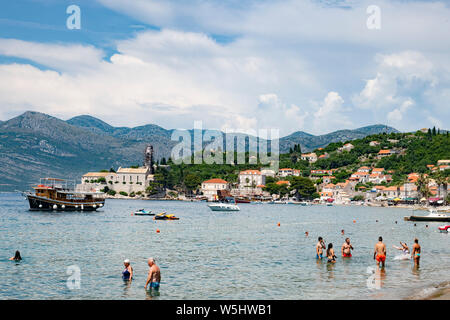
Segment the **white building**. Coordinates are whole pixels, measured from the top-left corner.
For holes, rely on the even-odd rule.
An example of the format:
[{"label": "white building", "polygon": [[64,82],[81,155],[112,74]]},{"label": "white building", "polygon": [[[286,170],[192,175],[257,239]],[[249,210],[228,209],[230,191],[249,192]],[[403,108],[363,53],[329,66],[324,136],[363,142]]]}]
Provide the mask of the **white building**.
[{"label": "white building", "polygon": [[209,179],[211,180],[204,181],[201,185],[201,190],[203,194],[203,195],[207,197],[208,201],[213,201],[218,200],[218,192],[224,190],[226,190],[230,191],[230,186],[228,182],[222,179]]},{"label": "white building", "polygon": [[317,162],[318,158],[316,153],[308,153],[306,154],[302,154],[301,157],[302,160],[309,161],[311,163]]},{"label": "white building", "polygon": [[265,185],[265,176],[258,170],[246,170],[239,173],[239,191],[241,195],[259,194],[262,192],[261,187]]}]

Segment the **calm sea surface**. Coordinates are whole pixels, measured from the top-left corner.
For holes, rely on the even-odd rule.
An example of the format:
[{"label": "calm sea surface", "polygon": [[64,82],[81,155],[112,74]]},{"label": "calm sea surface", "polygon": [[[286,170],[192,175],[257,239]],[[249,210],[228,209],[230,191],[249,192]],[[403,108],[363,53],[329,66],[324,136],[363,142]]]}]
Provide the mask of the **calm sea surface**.
[{"label": "calm sea surface", "polygon": [[[403,216],[411,214],[410,210],[348,206],[312,206],[253,204],[240,204],[241,211],[235,213],[211,212],[204,203],[194,202],[123,200],[108,200],[103,210],[92,213],[69,213],[31,212],[25,199],[17,194],[0,194],[0,299],[400,299],[426,292],[435,285],[450,280],[450,235],[437,232],[438,223],[416,223],[403,221]],[[386,272],[382,277],[380,290],[367,288],[368,267],[374,267],[373,247],[379,235],[383,236],[388,249]],[[399,252],[391,247],[405,240],[411,247],[414,237],[418,237],[422,246],[422,258],[420,270],[415,272],[411,261],[398,261],[393,259]],[[146,263],[147,257],[154,257],[161,269],[162,281],[159,295],[149,294],[144,288],[148,268]],[[333,265],[315,261],[315,247],[318,236],[323,236],[326,243],[333,242],[339,260]],[[131,215],[132,210],[146,208],[156,212],[167,211],[180,217],[179,221],[154,221],[151,217]],[[77,265],[81,272],[80,289],[70,290],[67,286],[67,267]],[[135,280],[127,286],[121,279],[124,258],[130,259],[135,272]],[[350,237],[354,247],[353,258],[344,260],[340,256],[340,248],[346,236]],[[18,248],[24,260],[19,263],[8,261]],[[340,235],[343,228],[345,236]]]}]

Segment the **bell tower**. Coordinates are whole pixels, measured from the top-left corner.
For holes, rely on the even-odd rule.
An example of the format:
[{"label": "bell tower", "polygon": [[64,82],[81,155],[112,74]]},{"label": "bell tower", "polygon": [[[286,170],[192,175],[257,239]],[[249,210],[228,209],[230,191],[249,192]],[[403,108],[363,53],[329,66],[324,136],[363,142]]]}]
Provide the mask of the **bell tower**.
[{"label": "bell tower", "polygon": [[144,166],[148,168],[151,174],[154,174],[154,170],[153,163],[154,165],[153,158],[153,146],[151,145],[147,145],[147,146],[144,153]]}]

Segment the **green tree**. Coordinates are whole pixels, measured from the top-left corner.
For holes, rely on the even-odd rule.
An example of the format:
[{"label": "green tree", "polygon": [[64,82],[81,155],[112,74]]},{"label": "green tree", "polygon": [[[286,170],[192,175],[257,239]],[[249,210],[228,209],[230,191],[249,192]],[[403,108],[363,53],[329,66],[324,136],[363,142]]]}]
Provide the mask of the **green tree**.
[{"label": "green tree", "polygon": [[315,187],[313,182],[308,178],[302,177],[293,177],[291,184],[290,190],[295,192],[296,197],[300,199],[312,199],[314,194],[315,192],[316,194],[316,187]]}]

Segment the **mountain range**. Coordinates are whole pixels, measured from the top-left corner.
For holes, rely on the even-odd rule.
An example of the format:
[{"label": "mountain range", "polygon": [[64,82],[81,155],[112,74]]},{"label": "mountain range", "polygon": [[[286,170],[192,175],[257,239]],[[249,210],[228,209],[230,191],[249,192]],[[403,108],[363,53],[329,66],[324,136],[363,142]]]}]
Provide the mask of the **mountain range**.
[{"label": "mountain range", "polygon": [[[148,144],[153,144],[156,159],[169,158],[172,148],[179,142],[170,140],[174,130],[168,129],[152,124],[132,128],[126,127],[114,127],[99,119],[86,115],[77,116],[66,121],[42,113],[28,111],[21,115],[6,121],[0,121],[0,191],[9,191],[17,189],[29,189],[31,185],[37,183],[41,177],[60,177],[79,181],[82,174],[90,171],[142,164],[144,147]],[[303,152],[326,146],[331,142],[348,141],[383,132],[398,132],[396,129],[382,125],[373,125],[351,130],[341,130],[326,134],[316,136],[300,131],[279,139],[280,152],[286,152],[296,144],[300,144]],[[248,139],[257,139],[251,135]]]}]

